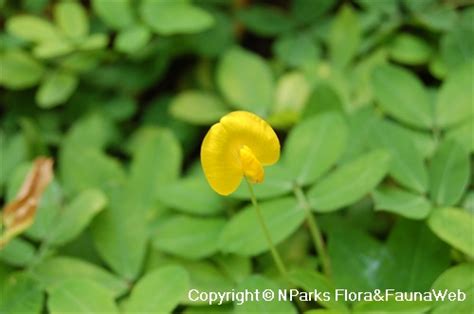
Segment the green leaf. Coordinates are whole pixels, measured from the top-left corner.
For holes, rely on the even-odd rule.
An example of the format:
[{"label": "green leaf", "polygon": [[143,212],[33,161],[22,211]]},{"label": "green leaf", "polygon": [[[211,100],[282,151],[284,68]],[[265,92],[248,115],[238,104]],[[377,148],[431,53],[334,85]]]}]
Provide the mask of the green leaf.
[{"label": "green leaf", "polygon": [[63,281],[49,290],[48,305],[49,312],[52,314],[67,313],[71,312],[78,313],[117,313],[119,312],[111,293],[105,288],[93,281],[81,278],[82,279],[71,279]]},{"label": "green leaf", "polygon": [[456,204],[460,201],[462,196],[468,185],[470,176],[470,162],[469,153],[457,142],[448,140],[441,143],[432,160],[430,166],[430,195],[433,201],[438,205],[450,206]]},{"label": "green leaf", "polygon": [[[165,205],[174,209],[187,213],[199,215],[210,215],[218,213],[222,211],[226,208],[225,198],[219,195],[212,190],[203,177],[200,176],[196,178],[187,178],[174,182],[165,185],[160,188],[157,194],[158,200]],[[186,194],[186,197],[181,197]]]},{"label": "green leaf", "polygon": [[[197,261],[193,262],[186,262],[181,265],[186,269],[190,276],[191,283],[190,284],[190,289],[196,289],[200,291],[211,292],[211,291],[220,292],[230,291],[235,288],[231,280],[218,268],[212,263],[207,261],[206,261]],[[195,305],[201,303],[197,301],[193,301],[189,300],[187,296],[181,300],[183,304],[191,304]],[[200,302],[205,304],[208,302]]]},{"label": "green leaf", "polygon": [[307,195],[312,206],[316,212],[328,212],[337,210],[358,200],[375,188],[387,173],[390,163],[390,156],[386,151],[378,150],[374,150],[348,163],[342,165],[320,181],[310,189]]},{"label": "green leaf", "polygon": [[45,108],[51,108],[61,104],[67,101],[76,89],[79,81],[77,76],[69,73],[60,71],[56,71],[47,75],[41,84],[36,94],[36,101],[40,107]]},{"label": "green leaf", "polygon": [[388,254],[389,258],[385,260],[381,267],[383,271],[384,282],[385,286],[399,291],[428,291],[434,280],[448,267],[450,262],[449,251],[449,247],[437,238],[426,226],[423,222],[418,222],[406,220],[399,220],[391,232],[387,241]]},{"label": "green leaf", "polygon": [[72,240],[80,234],[89,224],[93,217],[102,210],[103,210],[107,203],[107,197],[99,190],[90,189],[82,192],[67,206],[63,210],[58,218],[57,223],[53,226],[51,226],[50,236],[48,240],[52,244],[57,245],[61,245]]},{"label": "green leaf", "polygon": [[428,220],[428,225],[434,233],[444,241],[451,245],[455,248],[472,257],[474,256],[474,239],[472,236],[472,232],[474,229],[474,217],[471,213],[455,208],[443,208],[433,211]]},{"label": "green leaf", "polygon": [[92,6],[95,13],[100,17],[102,21],[110,27],[116,29],[124,29],[130,27],[135,22],[135,18],[133,15],[133,10],[131,6],[132,3],[131,0],[116,0],[112,1],[108,0],[92,0]]},{"label": "green leaf", "polygon": [[372,85],[377,102],[382,108],[388,114],[401,121],[415,127],[429,129],[433,124],[431,103],[428,95],[421,81],[412,73],[398,66],[386,64],[377,66],[374,70],[372,77]]},{"label": "green leaf", "polygon": [[[120,164],[114,159],[97,150],[78,146],[71,145],[63,148],[60,154],[59,166],[60,174],[63,184],[67,191],[71,193],[76,193],[85,189],[96,188],[107,190],[111,187],[125,183],[125,176]],[[94,168],[90,167],[94,164]]]},{"label": "green leaf", "polygon": [[433,52],[429,44],[419,37],[412,35],[408,33],[399,33],[393,40],[390,44],[389,48],[389,52],[392,59],[398,62],[410,65],[415,65],[424,64],[428,62]]},{"label": "green leaf", "polygon": [[221,218],[200,218],[182,215],[177,215],[168,219],[159,225],[153,237],[153,244],[155,248],[164,252],[188,259],[201,259],[212,255],[218,251],[218,238],[225,224],[225,220]]},{"label": "green leaf", "polygon": [[474,119],[471,119],[471,121],[468,121],[456,127],[452,128],[447,132],[446,136],[446,140],[452,140],[458,142],[462,146],[463,146],[466,151],[470,152],[474,152],[474,136],[472,136],[472,130],[474,123]]},{"label": "green leaf", "polygon": [[323,82],[316,85],[313,90],[310,97],[307,102],[302,115],[303,120],[311,116],[315,115],[329,111],[334,111],[343,112],[343,104],[340,96],[338,92],[328,83]]},{"label": "green leaf", "polygon": [[380,273],[382,270],[382,262],[386,257],[386,252],[384,247],[376,240],[366,233],[347,224],[342,224],[329,232],[328,239],[328,252],[331,258],[333,278],[334,283],[337,288],[344,288],[353,291],[370,291],[376,288],[380,289]]},{"label": "green leaf", "polygon": [[109,291],[112,295],[116,297],[120,296],[127,291],[128,285],[126,281],[119,278],[98,266],[79,259],[68,257],[61,256],[49,258],[43,261],[32,269],[35,278],[41,283],[42,287],[49,290],[53,289],[64,281],[80,278],[91,280]]},{"label": "green leaf", "polygon": [[2,75],[0,75],[0,85],[4,86],[10,89],[22,89],[34,86],[39,82],[43,75],[44,71],[42,64],[38,62],[22,51],[16,50],[9,50],[6,52],[0,54],[0,67],[2,70]]},{"label": "green leaf", "polygon": [[[295,71],[294,72],[290,72],[283,75],[278,80],[275,92],[275,98],[272,110],[273,115],[283,115],[286,117],[290,116],[299,117],[307,101],[311,91],[310,85],[303,73]],[[298,120],[296,118],[295,121],[289,121],[294,123]],[[269,120],[271,121],[271,116]]]},{"label": "green leaf", "polygon": [[6,24],[6,28],[9,33],[27,41],[40,42],[55,41],[61,38],[61,36],[57,28],[48,21],[44,19],[31,15],[16,15],[9,19]]},{"label": "green leaf", "polygon": [[288,66],[302,68],[310,65],[316,62],[320,53],[318,48],[309,36],[305,34],[291,33],[278,37],[272,48],[275,55],[281,60],[285,62]]},{"label": "green leaf", "polygon": [[316,2],[313,0],[295,0],[291,2],[291,12],[294,19],[295,19],[300,23],[309,23],[314,21],[323,15],[331,9],[338,1],[332,0],[321,0]]},{"label": "green leaf", "polygon": [[29,153],[27,144],[26,137],[21,133],[14,134],[7,137],[4,131],[0,129],[0,164],[2,164],[3,168],[0,172],[0,190],[3,190],[4,185],[15,170],[20,164],[28,159],[28,155]]},{"label": "green leaf", "polygon": [[146,254],[149,231],[147,227],[147,210],[151,205],[140,202],[136,195],[132,197],[127,190],[123,187],[109,188],[108,192],[109,203],[108,207],[97,216],[91,225],[93,240],[98,253],[103,260],[117,273],[128,280],[133,280],[138,277]]},{"label": "green leaf", "polygon": [[236,15],[243,25],[252,32],[262,36],[274,36],[285,32],[291,29],[293,25],[292,20],[282,12],[276,8],[271,6],[256,4],[238,11]]},{"label": "green leaf", "polygon": [[290,273],[291,280],[294,284],[294,285],[303,289],[308,292],[312,292],[316,291],[324,293],[329,291],[331,297],[328,301],[319,299],[317,302],[321,304],[323,307],[344,313],[348,311],[347,307],[344,301],[340,299],[336,300],[332,297],[336,288],[331,282],[330,280],[321,274],[315,271],[306,269],[296,269]]},{"label": "green leaf", "polygon": [[211,27],[214,23],[213,17],[206,11],[198,7],[182,1],[175,1],[171,2],[166,0],[143,0],[139,8],[142,19],[150,26],[152,30],[161,35],[170,35],[180,33],[196,33],[201,32]]},{"label": "green leaf", "polygon": [[[440,47],[442,59],[447,66],[449,70],[456,70],[463,67],[466,62],[470,62],[474,56],[474,29],[471,22],[461,23],[458,18],[457,22],[450,31],[445,33],[441,40]],[[472,22],[472,17],[470,19]]]},{"label": "green leaf", "polygon": [[474,70],[474,58],[471,61],[466,63],[455,71],[451,72],[443,83],[439,92],[435,108],[435,121],[436,125],[443,128],[451,126],[463,121],[469,121],[469,118],[473,118],[474,106],[474,90],[473,92],[474,80],[472,74]]},{"label": "green leaf", "polygon": [[279,286],[274,282],[260,275],[252,275],[238,285],[237,291],[258,291],[262,292],[267,289],[271,289],[276,297],[270,301],[266,301],[261,298],[258,300],[248,300],[239,304],[239,302],[234,302],[234,313],[238,314],[257,313],[286,313],[288,314],[297,313],[297,311],[290,301],[278,301]]},{"label": "green leaf", "polygon": [[220,254],[213,257],[213,261],[217,264],[222,271],[235,282],[238,283],[248,277],[252,272],[252,262],[251,258],[231,254],[221,255]]},{"label": "green leaf", "polygon": [[273,99],[274,85],[272,72],[266,62],[259,56],[249,51],[238,48],[234,48],[224,53],[219,63],[217,70],[217,84],[224,95],[231,105],[238,109],[243,109],[252,111],[258,114],[265,114],[272,103]]},{"label": "green leaf", "polygon": [[54,6],[54,18],[56,23],[65,35],[71,38],[75,39],[79,39],[84,38],[88,34],[89,30],[89,23],[88,19],[87,14],[84,8],[80,3],[71,1],[66,1],[58,3]]},{"label": "green leaf", "polygon": [[448,31],[452,29],[454,25],[458,18],[456,8],[452,6],[448,3],[443,3],[441,4],[432,6],[424,9],[417,12],[416,17],[421,23],[432,30],[437,31]]},{"label": "green leaf", "polygon": [[[255,194],[259,200],[271,198],[287,194],[293,189],[293,176],[292,172],[287,169],[281,162],[276,164],[265,168],[265,179],[263,184],[257,184],[253,186]],[[233,194],[229,195],[234,198],[246,200],[250,200],[250,194],[247,186],[243,181],[237,190]]]},{"label": "green leaf", "polygon": [[207,92],[196,90],[189,90],[179,94],[171,101],[170,110],[171,114],[178,119],[197,125],[208,125],[219,121],[219,119],[230,111],[229,109],[219,98],[212,94]]},{"label": "green leaf", "polygon": [[114,48],[118,51],[125,53],[130,54],[136,53],[142,50],[148,43],[151,39],[152,35],[149,29],[141,25],[135,25],[128,28],[122,30],[118,33],[116,38],[114,42]]},{"label": "green leaf", "polygon": [[127,313],[171,313],[173,310],[187,294],[190,285],[189,276],[186,270],[179,266],[166,266],[149,272],[137,282],[125,307]]},{"label": "green leaf", "polygon": [[12,278],[6,282],[5,286],[2,286],[2,296],[0,299],[0,313],[10,314],[25,313],[38,314],[42,313],[44,295],[37,282],[25,275],[21,275],[16,278]]},{"label": "green leaf", "polygon": [[345,4],[338,12],[332,23],[328,44],[332,63],[338,68],[341,69],[349,64],[356,54],[359,47],[360,39],[360,27],[357,14],[351,6]]},{"label": "green leaf", "polygon": [[[177,180],[181,171],[182,155],[181,145],[172,132],[167,129],[162,129],[151,127],[147,127],[139,130],[134,137],[135,148],[133,154],[133,158],[130,171],[130,176],[127,187],[131,203],[142,204],[145,209],[153,206],[156,199],[156,195],[160,188],[165,185]],[[154,171],[150,172],[151,168]]]},{"label": "green leaf", "polygon": [[390,175],[394,177],[401,184],[415,191],[422,193],[426,192],[428,188],[428,172],[424,163],[422,156],[415,147],[412,135],[407,133],[401,126],[391,122],[382,120],[373,124],[370,130],[369,140],[372,147],[384,149],[391,153]]},{"label": "green leaf", "polygon": [[373,196],[375,203],[375,209],[394,213],[410,219],[425,219],[429,214],[431,209],[431,205],[427,199],[423,196],[416,194],[394,187],[388,187],[384,188],[381,188],[374,191]]},{"label": "green leaf", "polygon": [[99,33],[95,33],[97,34],[92,34],[86,38],[80,43],[79,48],[81,50],[86,51],[90,51],[99,50],[105,48],[106,48],[107,45],[109,40],[108,36],[105,34]]},{"label": "green leaf", "polygon": [[26,241],[22,239],[17,237],[8,242],[8,244],[0,250],[0,260],[10,265],[17,266],[27,266],[34,258],[35,253],[35,249],[33,245]]},{"label": "green leaf", "polygon": [[59,40],[43,42],[34,47],[33,51],[34,57],[46,59],[60,57],[72,53],[75,49],[74,45],[70,42],[63,39],[57,39]]},{"label": "green leaf", "polygon": [[348,133],[346,122],[340,114],[333,112],[331,113],[326,113],[309,118],[298,124],[289,134],[283,154],[283,159],[287,168],[292,172],[295,177],[296,182],[301,185],[311,184],[320,177],[336,163],[345,149]]},{"label": "green leaf", "polygon": [[356,0],[356,2],[367,10],[370,11],[374,11],[378,13],[386,13],[390,15],[394,14],[397,10],[398,2],[398,0],[375,1],[369,0]]},{"label": "green leaf", "polygon": [[[227,253],[234,253],[245,256],[254,256],[269,250],[268,244],[265,238],[262,230],[254,207],[251,205],[246,207],[233,216],[226,226],[221,234],[219,241],[219,245],[222,252]],[[260,207],[266,224],[273,241],[275,245],[287,238],[302,224],[305,218],[305,213],[299,206],[295,199],[291,197],[287,197],[260,203]]]},{"label": "green leaf", "polygon": [[108,117],[105,115],[95,113],[79,118],[69,130],[65,138],[63,150],[70,148],[81,149],[87,149],[100,150],[106,147],[114,139],[114,127]]},{"label": "green leaf", "polygon": [[[145,228],[150,209],[156,206],[156,194],[161,186],[177,179],[181,166],[182,153],[178,142],[172,133],[166,129],[148,128],[143,128],[136,133],[133,139],[134,154],[130,171],[130,176],[126,184],[116,187],[109,196],[109,207],[95,219],[92,226],[94,241],[101,256],[114,270],[130,280],[138,277],[146,252],[149,229]],[[131,232],[122,232],[127,229]]]},{"label": "green leaf", "polygon": [[473,298],[474,296],[474,283],[472,279],[474,276],[474,263],[463,263],[450,268],[441,274],[432,285],[432,289],[444,291],[442,290],[447,289],[450,291],[456,291],[459,289],[466,294],[466,300],[454,302],[447,300],[443,302],[437,302],[432,313],[436,314],[447,313],[469,313],[474,306]]},{"label": "green leaf", "polygon": [[358,110],[352,114],[347,118],[348,122],[348,133],[350,136],[347,145],[346,149],[341,159],[341,162],[346,162],[352,160],[357,157],[365,153],[370,148],[369,141],[369,137],[372,126],[379,118],[375,113],[372,108],[364,108]]}]

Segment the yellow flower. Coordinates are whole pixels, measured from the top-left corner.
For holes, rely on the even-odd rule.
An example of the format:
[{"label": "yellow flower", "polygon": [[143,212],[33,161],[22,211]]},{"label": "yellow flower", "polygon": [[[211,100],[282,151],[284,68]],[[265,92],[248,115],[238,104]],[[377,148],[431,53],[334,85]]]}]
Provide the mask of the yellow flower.
[{"label": "yellow flower", "polygon": [[280,144],[277,136],[274,131],[267,122],[252,113],[244,111],[234,111],[221,118],[219,122],[213,125],[208,132],[203,141],[201,149],[201,161],[204,172],[207,179],[212,188],[219,194],[224,195],[229,195],[237,189],[241,182],[244,175],[253,183],[261,183],[264,179],[264,171],[263,166],[274,164],[278,161],[280,153]]}]

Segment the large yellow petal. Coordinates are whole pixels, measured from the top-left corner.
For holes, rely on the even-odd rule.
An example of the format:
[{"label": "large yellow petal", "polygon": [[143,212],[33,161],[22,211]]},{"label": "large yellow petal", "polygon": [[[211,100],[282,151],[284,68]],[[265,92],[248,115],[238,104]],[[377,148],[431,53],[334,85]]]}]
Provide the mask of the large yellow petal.
[{"label": "large yellow petal", "polygon": [[278,161],[280,154],[280,144],[277,136],[274,131],[268,123],[256,115],[252,113],[244,111],[234,111],[221,118],[220,122],[225,128],[231,136],[233,142],[231,144],[234,149],[239,150],[244,145],[249,147],[260,162],[264,165],[270,165],[275,163]]},{"label": "large yellow petal", "polygon": [[220,123],[218,123],[213,125],[205,137],[201,147],[201,162],[205,176],[213,189],[218,193],[222,195],[229,195],[237,189],[242,179],[243,175],[239,160],[238,154],[233,151],[230,146],[231,142],[230,135]]},{"label": "large yellow petal", "polygon": [[274,163],[279,159],[280,151],[280,145],[277,136],[271,127],[263,120],[257,116],[251,113],[242,111],[235,111],[223,117],[220,122],[213,125],[205,137],[201,149],[201,161],[204,172],[209,183],[216,192],[222,195],[228,195],[235,191],[239,186],[244,174],[240,157],[240,151],[243,146],[248,146],[260,163],[264,165],[269,165]]}]

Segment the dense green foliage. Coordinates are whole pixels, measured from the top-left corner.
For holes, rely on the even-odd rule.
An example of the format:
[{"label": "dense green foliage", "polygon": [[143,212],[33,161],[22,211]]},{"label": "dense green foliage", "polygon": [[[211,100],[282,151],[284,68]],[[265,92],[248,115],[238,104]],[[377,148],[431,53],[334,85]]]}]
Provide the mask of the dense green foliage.
[{"label": "dense green foliage", "polygon": [[[88,1],[0,0],[2,28],[0,32],[0,197],[5,204],[13,200],[36,156],[51,156],[55,161],[55,177],[41,198],[34,224],[0,251],[0,313],[66,313],[142,313],[206,313],[211,311],[245,313],[367,313],[380,311],[412,313],[468,313],[474,308],[474,191],[472,183],[474,142],[474,9],[466,1],[408,0],[297,0],[285,1],[193,0],[92,0]],[[279,277],[244,184],[233,195],[223,198],[210,189],[199,164],[199,148],[206,130],[225,113],[236,110],[249,110],[265,118],[277,131],[283,148],[280,162],[266,169],[265,182],[255,187],[269,231],[291,274],[291,284]],[[327,291],[342,288],[358,291],[391,288],[401,291],[426,291],[432,288],[465,291],[469,297],[463,302],[335,302],[252,302],[208,306],[188,300],[187,293],[191,287],[205,292],[280,287]],[[332,277],[324,276],[307,227],[304,206],[310,206],[322,231],[332,266]]]}]

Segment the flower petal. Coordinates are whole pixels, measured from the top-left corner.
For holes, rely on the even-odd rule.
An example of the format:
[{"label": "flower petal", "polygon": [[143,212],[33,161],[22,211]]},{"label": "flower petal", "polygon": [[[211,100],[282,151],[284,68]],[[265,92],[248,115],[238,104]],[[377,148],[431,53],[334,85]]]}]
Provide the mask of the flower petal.
[{"label": "flower petal", "polygon": [[227,195],[235,191],[238,187],[243,177],[243,172],[240,157],[240,149],[244,146],[248,146],[259,162],[263,165],[269,165],[274,163],[279,159],[280,151],[280,146],[278,138],[273,130],[264,120],[249,112],[241,111],[235,111],[221,118],[220,122],[213,125],[204,139],[201,149],[201,161],[204,172],[212,188],[218,193],[222,195]]},{"label": "flower petal", "polygon": [[238,152],[234,152],[230,147],[232,142],[229,134],[223,126],[219,123],[213,125],[205,137],[201,147],[201,163],[207,179],[212,188],[218,193],[222,195],[228,195],[235,191],[240,184],[243,175],[238,157]]},{"label": "flower petal", "polygon": [[244,111],[234,111],[221,118],[220,122],[228,132],[233,142],[231,145],[238,151],[243,145],[247,145],[260,162],[264,165],[270,165],[275,163],[278,161],[280,154],[280,144],[277,136],[274,131],[268,123],[256,115],[252,113]]}]

